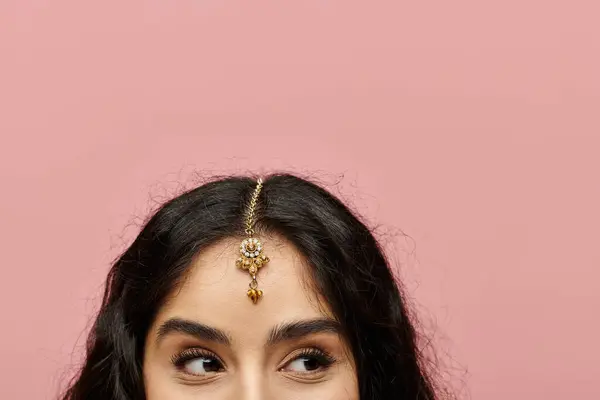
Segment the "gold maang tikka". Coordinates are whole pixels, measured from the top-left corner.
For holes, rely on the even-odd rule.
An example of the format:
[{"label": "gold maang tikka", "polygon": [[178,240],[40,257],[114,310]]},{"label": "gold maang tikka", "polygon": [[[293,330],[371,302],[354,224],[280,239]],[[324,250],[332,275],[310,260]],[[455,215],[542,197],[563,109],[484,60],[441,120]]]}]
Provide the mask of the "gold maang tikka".
[{"label": "gold maang tikka", "polygon": [[260,268],[269,262],[269,258],[263,253],[263,246],[260,240],[254,237],[255,232],[254,230],[257,201],[263,185],[262,179],[258,179],[257,185],[251,199],[246,216],[246,226],[245,231],[247,238],[243,240],[240,246],[240,252],[241,256],[236,260],[236,266],[246,271],[250,274],[251,280],[247,295],[255,305],[263,295],[263,291],[258,288],[258,284],[256,276]]}]

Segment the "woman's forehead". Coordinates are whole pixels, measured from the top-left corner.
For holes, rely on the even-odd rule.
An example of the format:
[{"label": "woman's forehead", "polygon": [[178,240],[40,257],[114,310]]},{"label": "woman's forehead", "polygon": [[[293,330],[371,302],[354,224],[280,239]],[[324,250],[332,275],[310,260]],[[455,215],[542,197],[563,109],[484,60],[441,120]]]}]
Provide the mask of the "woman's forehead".
[{"label": "woman's forehead", "polygon": [[235,239],[224,240],[206,248],[197,256],[181,285],[169,296],[169,300],[160,311],[156,323],[175,317],[199,321],[230,331],[251,325],[266,330],[285,321],[303,320],[316,318],[331,317],[330,312],[314,291],[307,264],[302,256],[293,245],[279,237],[273,236],[262,240],[265,252],[270,258],[268,265],[262,267],[257,278],[264,295],[256,305],[246,295],[250,279],[248,273],[235,266],[239,250],[239,240]]}]

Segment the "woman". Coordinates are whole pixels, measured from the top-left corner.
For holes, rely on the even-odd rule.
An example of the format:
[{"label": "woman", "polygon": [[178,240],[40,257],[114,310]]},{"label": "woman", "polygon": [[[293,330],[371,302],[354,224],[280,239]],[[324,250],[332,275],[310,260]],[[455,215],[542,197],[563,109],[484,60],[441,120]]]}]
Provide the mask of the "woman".
[{"label": "woman", "polygon": [[430,400],[438,398],[421,360],[415,333],[402,298],[382,251],[372,234],[340,201],[319,186],[292,175],[273,175],[262,181],[239,177],[226,178],[200,186],[164,204],[145,225],[133,243],[115,263],[108,276],[102,306],[89,337],[85,364],[62,399],[67,400],[146,399],[150,400],[227,399],[246,400],[273,399],[384,400],[393,399]]}]

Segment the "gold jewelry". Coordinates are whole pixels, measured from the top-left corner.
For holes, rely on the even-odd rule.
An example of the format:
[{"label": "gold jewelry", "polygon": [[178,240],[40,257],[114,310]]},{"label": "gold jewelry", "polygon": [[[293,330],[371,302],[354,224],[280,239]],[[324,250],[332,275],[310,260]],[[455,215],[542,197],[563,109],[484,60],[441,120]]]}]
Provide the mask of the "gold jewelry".
[{"label": "gold jewelry", "polygon": [[257,201],[263,185],[262,179],[258,179],[258,182],[250,202],[246,217],[246,227],[245,232],[248,237],[241,242],[240,249],[241,257],[236,260],[236,266],[246,271],[250,274],[251,280],[247,295],[255,305],[263,295],[263,291],[258,288],[258,283],[256,277],[259,269],[269,262],[269,258],[263,254],[263,245],[254,235],[255,216]]}]

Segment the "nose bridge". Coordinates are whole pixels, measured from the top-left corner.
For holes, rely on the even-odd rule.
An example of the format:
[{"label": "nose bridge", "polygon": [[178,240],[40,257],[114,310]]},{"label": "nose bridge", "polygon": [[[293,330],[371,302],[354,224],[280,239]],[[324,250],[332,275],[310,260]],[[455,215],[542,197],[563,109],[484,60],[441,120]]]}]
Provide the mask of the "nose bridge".
[{"label": "nose bridge", "polygon": [[268,371],[265,370],[265,367],[258,362],[244,362],[238,370],[238,382],[235,399],[238,400],[276,400],[269,385],[269,380]]}]

